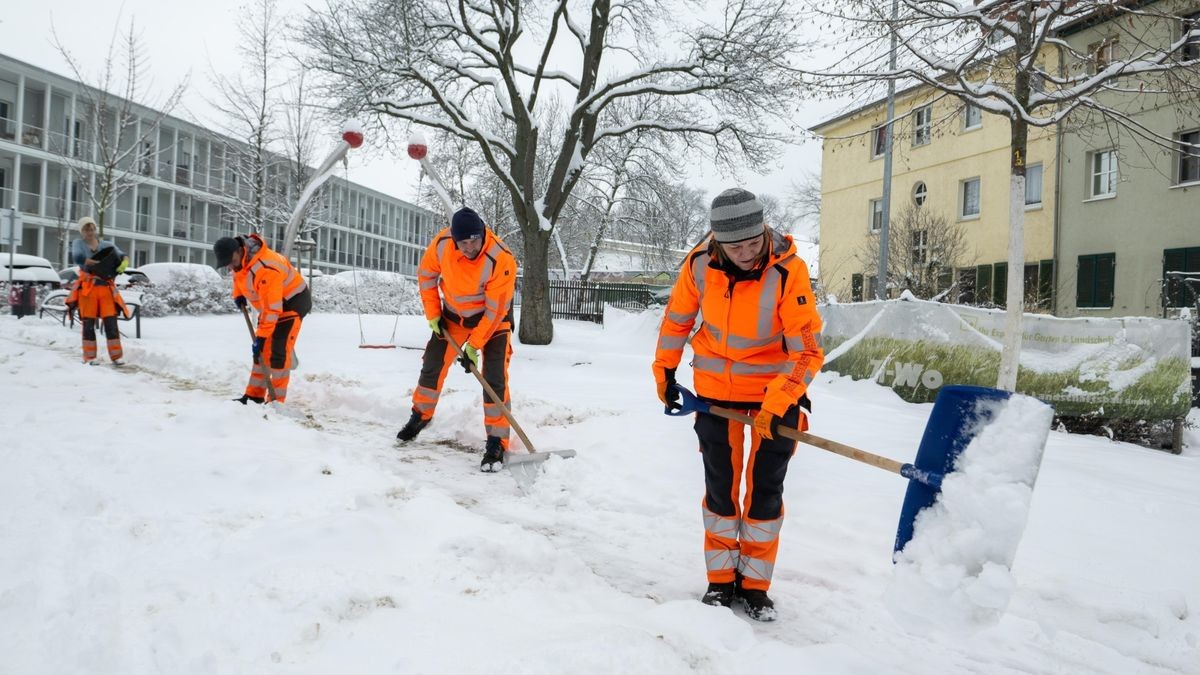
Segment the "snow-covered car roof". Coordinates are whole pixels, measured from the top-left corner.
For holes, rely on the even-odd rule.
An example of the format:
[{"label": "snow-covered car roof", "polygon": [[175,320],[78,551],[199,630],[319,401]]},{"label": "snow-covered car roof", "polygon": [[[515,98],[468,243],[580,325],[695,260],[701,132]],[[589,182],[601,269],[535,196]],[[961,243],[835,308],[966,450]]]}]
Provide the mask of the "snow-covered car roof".
[{"label": "snow-covered car roof", "polygon": [[59,284],[61,280],[49,261],[44,258],[27,254],[0,252],[0,281],[7,282],[9,277],[10,261],[11,254],[12,281]]},{"label": "snow-covered car roof", "polygon": [[182,278],[192,282],[203,283],[222,283],[222,277],[213,267],[198,263],[164,262],[162,263],[149,263],[127,270],[127,272],[139,272],[145,275],[152,284],[163,284],[171,281],[175,278]]}]

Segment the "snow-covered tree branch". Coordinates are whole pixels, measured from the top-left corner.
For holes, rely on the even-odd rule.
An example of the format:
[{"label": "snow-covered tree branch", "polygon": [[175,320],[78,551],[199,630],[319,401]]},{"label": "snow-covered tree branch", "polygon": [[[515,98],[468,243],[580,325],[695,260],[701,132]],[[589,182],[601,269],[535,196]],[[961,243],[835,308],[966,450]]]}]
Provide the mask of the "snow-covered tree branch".
[{"label": "snow-covered tree branch", "polygon": [[[324,8],[305,22],[299,38],[309,48],[308,67],[323,78],[324,91],[344,114],[370,114],[378,124],[397,121],[442,131],[476,144],[483,162],[505,187],[523,239],[524,306],[519,337],[529,344],[546,344],[553,338],[547,290],[549,244],[554,230],[598,148],[646,132],[679,136],[684,150],[703,149],[716,164],[728,168],[748,156],[759,162],[771,159],[782,136],[773,123],[790,119],[800,92],[791,63],[798,51],[798,25],[787,0],[729,0],[705,13],[694,4],[657,0],[524,1],[410,0],[401,3],[328,0]],[[660,102],[653,117],[633,118],[617,126],[603,122],[607,111],[624,100]],[[552,127],[543,111],[549,106],[558,106]],[[536,168],[546,161],[550,168],[542,177]]]}]

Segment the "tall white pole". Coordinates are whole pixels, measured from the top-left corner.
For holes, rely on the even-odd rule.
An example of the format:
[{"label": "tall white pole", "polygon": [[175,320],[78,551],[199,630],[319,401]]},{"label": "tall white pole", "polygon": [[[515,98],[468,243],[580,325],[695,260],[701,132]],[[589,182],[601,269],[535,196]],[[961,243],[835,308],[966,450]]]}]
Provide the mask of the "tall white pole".
[{"label": "tall white pole", "polygon": [[[887,273],[889,254],[889,237],[893,150],[893,134],[895,107],[895,79],[889,75],[884,135],[885,141],[881,203],[881,226],[879,234],[879,248],[880,252],[877,272],[876,299],[887,299]],[[897,63],[897,36],[898,0],[892,0],[891,14],[889,61],[889,71],[894,73]],[[870,142],[874,143],[873,136]]]}]

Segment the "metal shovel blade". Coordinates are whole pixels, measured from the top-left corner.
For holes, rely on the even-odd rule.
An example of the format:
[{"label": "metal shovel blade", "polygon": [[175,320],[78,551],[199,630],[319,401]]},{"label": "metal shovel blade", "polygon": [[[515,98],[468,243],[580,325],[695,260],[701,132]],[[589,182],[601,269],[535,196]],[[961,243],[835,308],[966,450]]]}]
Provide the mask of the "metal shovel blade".
[{"label": "metal shovel blade", "polygon": [[528,491],[536,479],[542,464],[553,455],[565,458],[572,458],[576,456],[576,450],[557,450],[555,451],[542,451],[530,453],[518,453],[506,452],[504,458],[504,466],[513,477],[523,491]]}]

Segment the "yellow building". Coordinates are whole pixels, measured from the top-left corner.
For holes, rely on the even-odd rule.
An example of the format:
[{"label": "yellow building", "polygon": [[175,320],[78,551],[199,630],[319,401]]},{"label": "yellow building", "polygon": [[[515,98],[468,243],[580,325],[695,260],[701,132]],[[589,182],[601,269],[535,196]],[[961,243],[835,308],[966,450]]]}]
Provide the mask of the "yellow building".
[{"label": "yellow building", "polygon": [[[895,108],[891,208],[893,225],[908,205],[918,205],[922,212],[943,216],[949,228],[961,228],[964,252],[941,269],[941,289],[956,282],[946,300],[1003,305],[1007,270],[1010,168],[1010,130],[1007,118],[983,112],[924,86],[897,93]],[[880,100],[817,125],[811,130],[823,138],[821,181],[820,279],[826,291],[846,301],[874,298],[874,271],[879,249],[878,234],[882,219],[883,135],[886,101]],[[1054,276],[1055,134],[1053,128],[1029,130],[1025,219],[1025,274],[1027,307],[1049,309]],[[889,248],[913,256],[926,255],[921,241],[900,241],[890,235]]]}]

